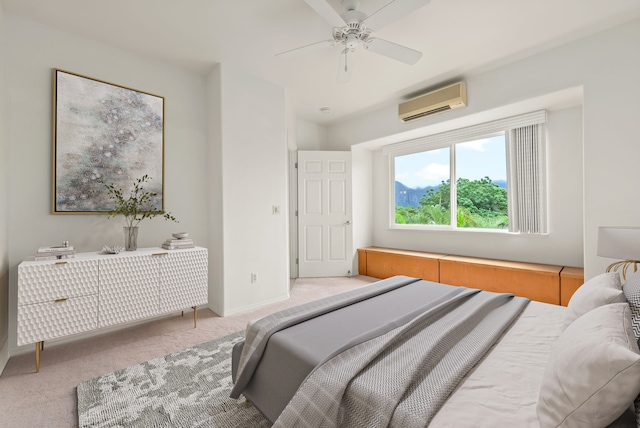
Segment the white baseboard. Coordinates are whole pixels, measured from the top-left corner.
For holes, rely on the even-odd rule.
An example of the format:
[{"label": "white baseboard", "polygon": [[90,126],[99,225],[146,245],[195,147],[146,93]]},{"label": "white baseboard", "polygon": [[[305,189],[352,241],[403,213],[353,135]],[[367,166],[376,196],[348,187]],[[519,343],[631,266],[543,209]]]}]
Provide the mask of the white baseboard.
[{"label": "white baseboard", "polygon": [[287,300],[290,298],[288,291],[285,295],[269,300],[250,305],[240,307],[229,311],[225,311],[221,316],[225,317],[226,316],[234,315],[253,311],[263,307],[271,304],[276,303]]},{"label": "white baseboard", "polygon": [[9,358],[8,339],[7,341],[6,339],[0,348],[0,375],[1,375],[7,364],[9,360]]}]

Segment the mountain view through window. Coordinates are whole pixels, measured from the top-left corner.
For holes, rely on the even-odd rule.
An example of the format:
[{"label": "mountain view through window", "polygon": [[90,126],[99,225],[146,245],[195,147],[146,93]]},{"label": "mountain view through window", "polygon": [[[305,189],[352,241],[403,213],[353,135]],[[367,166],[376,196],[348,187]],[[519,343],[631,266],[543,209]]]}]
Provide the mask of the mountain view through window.
[{"label": "mountain view through window", "polygon": [[[504,133],[494,136],[456,144],[447,147],[394,157],[395,187],[395,224],[408,225],[447,225],[459,228],[508,229],[506,146]],[[451,186],[452,176],[455,184]],[[451,204],[452,197],[455,203]],[[452,216],[452,204],[454,209]]]}]

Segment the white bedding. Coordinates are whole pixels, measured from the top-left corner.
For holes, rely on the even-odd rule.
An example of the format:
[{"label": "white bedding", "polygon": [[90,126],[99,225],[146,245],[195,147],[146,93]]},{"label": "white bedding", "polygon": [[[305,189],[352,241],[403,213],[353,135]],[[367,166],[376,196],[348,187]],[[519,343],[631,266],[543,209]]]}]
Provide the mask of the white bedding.
[{"label": "white bedding", "polygon": [[[564,318],[567,308],[538,302],[531,301],[518,320],[477,366],[466,377],[432,420],[430,427],[456,427],[493,428],[498,427],[539,428],[536,410],[538,392],[552,344],[561,333]],[[635,416],[632,411],[628,411],[611,427],[635,427]]]}]

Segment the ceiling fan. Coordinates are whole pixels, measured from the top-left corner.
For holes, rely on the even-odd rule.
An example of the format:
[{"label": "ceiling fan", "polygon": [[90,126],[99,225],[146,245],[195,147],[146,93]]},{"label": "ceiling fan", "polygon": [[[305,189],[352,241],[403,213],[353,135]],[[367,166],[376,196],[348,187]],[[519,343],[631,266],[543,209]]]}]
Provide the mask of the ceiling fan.
[{"label": "ceiling fan", "polygon": [[430,0],[394,0],[370,15],[358,10],[359,0],[341,0],[346,12],[340,14],[325,0],[305,0],[305,2],[333,27],[332,39],[311,44],[280,53],[275,56],[281,59],[289,59],[330,47],[342,45],[343,49],[340,57],[337,81],[344,84],[350,80],[351,68],[348,63],[348,54],[353,53],[358,46],[362,45],[366,49],[378,54],[412,65],[416,63],[421,57],[422,53],[404,46],[382,39],[371,36],[373,32],[429,3]]}]

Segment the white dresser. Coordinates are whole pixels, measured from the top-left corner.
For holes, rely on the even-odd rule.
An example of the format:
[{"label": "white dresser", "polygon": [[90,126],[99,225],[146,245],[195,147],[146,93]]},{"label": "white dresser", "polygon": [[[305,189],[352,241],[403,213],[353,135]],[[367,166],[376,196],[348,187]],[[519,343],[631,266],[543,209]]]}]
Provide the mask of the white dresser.
[{"label": "white dresser", "polygon": [[112,255],[97,253],[78,253],[75,258],[44,261],[25,261],[18,266],[18,312],[17,345],[36,344],[36,371],[39,371],[40,353],[44,341],[160,315],[189,308],[194,308],[194,329],[197,321],[197,306],[208,303],[208,256],[206,248],[197,247],[192,249],[166,250],[159,248],[149,248]]}]

